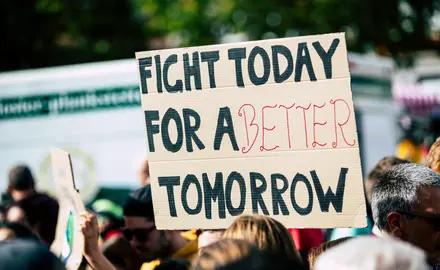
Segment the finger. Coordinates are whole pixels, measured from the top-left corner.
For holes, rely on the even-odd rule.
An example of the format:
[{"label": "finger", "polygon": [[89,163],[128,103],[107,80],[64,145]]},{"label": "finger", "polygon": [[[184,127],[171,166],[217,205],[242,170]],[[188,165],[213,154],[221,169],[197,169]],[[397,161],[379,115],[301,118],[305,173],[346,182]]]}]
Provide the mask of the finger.
[{"label": "finger", "polygon": [[90,222],[86,221],[80,221],[79,224],[80,227],[87,229],[89,229],[91,226]]},{"label": "finger", "polygon": [[94,215],[93,213],[86,211],[85,212],[81,212],[80,211],[79,216],[85,219],[90,220]]},{"label": "finger", "polygon": [[78,220],[78,222],[83,223],[87,222],[90,220],[86,217],[82,216],[80,216]]},{"label": "finger", "polygon": [[83,217],[87,217],[88,216],[88,212],[84,211],[82,212],[81,213],[80,211],[79,216]]},{"label": "finger", "polygon": [[98,221],[96,216],[95,216],[91,219],[91,223],[95,225],[98,225]]}]

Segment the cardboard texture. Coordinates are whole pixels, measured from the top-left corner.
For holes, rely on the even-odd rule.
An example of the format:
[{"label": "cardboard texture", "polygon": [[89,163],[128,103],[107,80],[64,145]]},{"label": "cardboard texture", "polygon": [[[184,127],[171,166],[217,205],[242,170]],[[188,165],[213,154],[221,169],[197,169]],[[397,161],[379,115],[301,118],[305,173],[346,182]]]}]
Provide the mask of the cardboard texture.
[{"label": "cardboard texture", "polygon": [[70,155],[66,151],[56,148],[51,150],[51,154],[53,174],[56,185],[60,209],[59,212],[55,239],[51,247],[52,252],[58,256],[64,263],[69,270],[78,269],[81,263],[84,245],[84,239],[79,224],[79,214],[85,210],[81,197],[76,189],[73,176],[73,172]]},{"label": "cardboard texture", "polygon": [[227,228],[238,215],[256,213],[271,216],[290,228],[366,227],[366,211],[348,63],[344,33],[333,34],[220,45],[145,52],[137,53],[143,110],[147,135],[147,145],[156,225],[158,229],[189,229],[193,228],[212,229]]}]

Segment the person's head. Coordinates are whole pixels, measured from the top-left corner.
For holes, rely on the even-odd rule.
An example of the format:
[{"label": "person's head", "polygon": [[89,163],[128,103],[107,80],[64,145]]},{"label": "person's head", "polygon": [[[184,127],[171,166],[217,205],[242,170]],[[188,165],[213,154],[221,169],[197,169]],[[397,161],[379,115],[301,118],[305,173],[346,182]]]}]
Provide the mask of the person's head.
[{"label": "person's head", "polygon": [[406,243],[388,238],[383,238],[371,236],[360,236],[332,248],[321,255],[317,260],[315,264],[315,270],[324,270],[331,269],[346,270],[350,269],[363,270],[393,270],[397,269],[402,270],[421,270],[428,269],[426,262],[426,257],[423,251]]},{"label": "person's head", "polygon": [[130,243],[140,254],[142,261],[150,261],[159,258],[166,258],[176,251],[175,248],[176,243],[181,242],[183,239],[179,231],[159,231],[156,229],[154,215],[152,196],[150,185],[147,185],[129,194],[128,198],[123,208],[125,220],[125,227],[123,231],[125,237]]},{"label": "person's head", "polygon": [[440,173],[440,136],[431,147],[427,157],[428,166],[433,170],[437,172],[438,173]]},{"label": "person's head", "polygon": [[211,244],[216,242],[222,239],[225,230],[206,230],[202,231],[198,238],[198,245],[199,249],[200,249]]},{"label": "person's head", "polygon": [[144,160],[141,165],[140,167],[139,174],[139,178],[141,185],[142,186],[146,185],[150,183],[150,179],[149,168],[148,160]]},{"label": "person's head", "polygon": [[29,193],[35,191],[35,182],[31,170],[27,166],[23,165],[17,165],[9,170],[8,181],[8,190],[14,200],[22,199],[24,193]]},{"label": "person's head", "polygon": [[379,175],[384,172],[390,169],[394,166],[400,164],[410,163],[410,161],[398,158],[394,156],[387,156],[380,160],[373,169],[369,173],[365,182],[365,191],[367,198],[368,202],[371,202],[372,193],[373,187],[376,183]]},{"label": "person's head", "polygon": [[102,237],[105,238],[106,233],[110,230],[119,229],[123,224],[123,211],[122,207],[111,201],[106,199],[99,199],[92,204],[92,210],[96,213],[98,221],[99,226],[99,230]]},{"label": "person's head", "polygon": [[372,202],[372,208],[374,221],[378,228],[385,233],[411,243],[427,252],[428,258],[431,263],[440,263],[440,175],[428,168],[423,166],[411,163],[398,165],[380,175],[373,191]]},{"label": "person's head", "polygon": [[315,249],[311,250],[308,257],[310,268],[310,270],[313,270],[317,259],[321,255],[328,250],[353,238],[354,237],[343,237],[345,238],[341,238],[323,243],[322,245]]},{"label": "person's head", "polygon": [[[282,260],[275,260],[267,253],[261,250],[256,246],[245,240],[233,239],[223,239],[203,248],[198,258],[193,262],[193,270],[252,270],[287,269],[285,262]],[[296,270],[293,266],[288,269]]]},{"label": "person's head", "polygon": [[0,269],[17,270],[27,269],[30,270],[39,270],[43,269],[48,270],[64,270],[66,269],[63,263],[57,259],[55,255],[50,252],[47,246],[36,241],[24,240],[17,240],[0,242]]},{"label": "person's head", "polygon": [[229,228],[225,232],[223,236],[225,238],[246,240],[255,245],[260,249],[265,251],[274,253],[289,259],[293,262],[297,262],[298,264],[302,264],[302,260],[300,255],[296,248],[292,238],[289,232],[281,223],[274,219],[266,216],[258,215],[245,215],[237,218]]},{"label": "person's head", "polygon": [[39,240],[38,236],[35,234],[33,232],[29,227],[24,224],[16,222],[0,222],[0,242],[15,239],[20,239]]}]

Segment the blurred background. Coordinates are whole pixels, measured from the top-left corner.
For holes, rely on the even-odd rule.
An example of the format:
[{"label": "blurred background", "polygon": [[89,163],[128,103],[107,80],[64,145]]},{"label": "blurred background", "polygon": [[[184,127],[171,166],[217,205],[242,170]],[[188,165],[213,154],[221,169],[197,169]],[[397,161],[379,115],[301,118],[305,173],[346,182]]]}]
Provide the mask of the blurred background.
[{"label": "blurred background", "polygon": [[16,1],[0,0],[0,192],[6,189],[8,169],[19,162],[29,165],[37,178],[39,188],[54,195],[48,148],[55,146],[64,148],[72,154],[76,180],[84,200],[89,203],[98,198],[106,197],[120,203],[127,191],[141,185],[138,174],[142,163],[147,157],[136,64],[133,54],[137,51],[287,37],[334,32],[345,32],[347,42],[362,161],[364,173],[371,169],[382,156],[396,154],[400,157],[422,163],[429,147],[440,134],[440,0],[278,0],[266,1],[244,0],[104,0],[52,0]]}]

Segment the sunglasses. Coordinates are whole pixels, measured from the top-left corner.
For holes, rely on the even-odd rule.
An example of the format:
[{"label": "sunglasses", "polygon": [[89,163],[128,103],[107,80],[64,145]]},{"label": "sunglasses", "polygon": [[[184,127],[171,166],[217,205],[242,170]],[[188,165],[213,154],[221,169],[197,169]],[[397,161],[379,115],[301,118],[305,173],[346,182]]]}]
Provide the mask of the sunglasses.
[{"label": "sunglasses", "polygon": [[134,237],[138,242],[145,243],[148,239],[148,237],[149,233],[150,233],[156,229],[156,228],[154,225],[153,227],[146,229],[145,228],[133,229],[124,228],[122,231],[125,238],[129,241],[131,241]]},{"label": "sunglasses", "polygon": [[422,219],[429,224],[434,229],[440,231],[440,217],[429,216],[420,214],[405,212],[399,211],[398,213],[405,216],[418,218]]}]

